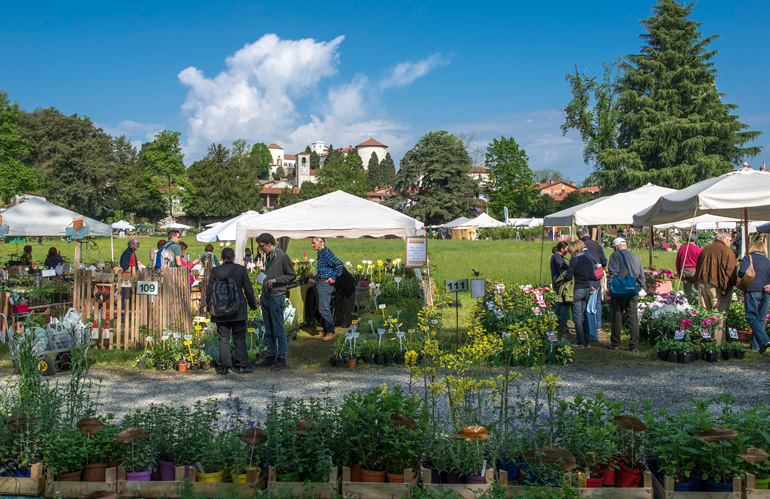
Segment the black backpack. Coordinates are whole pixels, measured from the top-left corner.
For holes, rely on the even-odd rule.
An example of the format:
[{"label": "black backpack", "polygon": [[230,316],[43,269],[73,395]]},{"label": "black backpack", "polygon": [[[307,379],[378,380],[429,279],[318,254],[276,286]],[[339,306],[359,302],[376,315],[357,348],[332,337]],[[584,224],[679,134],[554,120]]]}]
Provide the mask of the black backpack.
[{"label": "black backpack", "polygon": [[242,297],[242,292],[231,275],[237,270],[237,266],[233,264],[233,267],[227,275],[223,277],[217,277],[213,284],[206,303],[209,312],[213,317],[220,318],[225,318],[237,315],[239,310],[239,304]]}]

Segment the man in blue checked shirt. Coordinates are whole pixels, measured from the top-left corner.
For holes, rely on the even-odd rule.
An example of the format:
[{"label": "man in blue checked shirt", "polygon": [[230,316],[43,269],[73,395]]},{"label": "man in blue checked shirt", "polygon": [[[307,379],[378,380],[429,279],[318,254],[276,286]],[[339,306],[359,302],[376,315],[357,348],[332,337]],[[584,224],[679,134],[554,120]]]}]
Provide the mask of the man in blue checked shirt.
[{"label": "man in blue checked shirt", "polygon": [[318,257],[316,263],[316,286],[315,286],[319,311],[322,318],[323,334],[322,340],[331,340],[335,338],[335,326],[333,316],[331,310],[331,297],[334,290],[334,283],[343,273],[343,264],[332,252],[329,248],[325,247],[324,239],[319,237],[313,237],[311,241],[312,248],[318,252]]}]

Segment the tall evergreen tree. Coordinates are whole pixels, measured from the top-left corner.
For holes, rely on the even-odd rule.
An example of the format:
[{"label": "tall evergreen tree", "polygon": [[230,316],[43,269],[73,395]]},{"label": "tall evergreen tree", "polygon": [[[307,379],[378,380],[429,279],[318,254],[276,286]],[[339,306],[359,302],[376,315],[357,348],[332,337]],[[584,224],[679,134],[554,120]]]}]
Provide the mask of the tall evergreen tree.
[{"label": "tall evergreen tree", "polygon": [[380,164],[380,169],[384,184],[383,183],[383,187],[390,187],[394,185],[396,177],[396,171],[395,164],[389,152],[385,157]]},{"label": "tall evergreen tree", "polygon": [[444,131],[436,131],[425,134],[412,149],[405,154],[401,161],[401,167],[397,175],[394,187],[397,194],[388,204],[402,208],[405,214],[419,219],[429,225],[441,224],[463,215],[469,215],[473,201],[472,194],[477,187],[477,182],[469,176],[471,160],[462,142],[456,137]]},{"label": "tall evergreen tree", "polygon": [[371,156],[368,162],[366,175],[368,183],[372,189],[375,189],[383,187],[383,177],[378,158],[376,153],[372,152]]},{"label": "tall evergreen tree", "polygon": [[[361,167],[361,160],[357,153],[351,152],[346,156],[341,153],[328,156],[318,174],[319,185],[326,191],[341,190],[359,196],[364,196],[369,189],[365,173]],[[308,183],[303,183],[303,187],[307,184]]]},{"label": "tall evergreen tree", "polygon": [[310,152],[310,169],[312,170],[316,170],[320,168],[320,156],[314,150]]},{"label": "tall evergreen tree", "polygon": [[706,49],[718,36],[705,37],[697,30],[702,24],[689,19],[694,4],[684,5],[672,0],[659,0],[653,11],[654,15],[642,21],[647,31],[641,37],[645,42],[639,54],[629,55],[621,65],[621,75],[618,82],[619,97],[617,101],[618,123],[617,147],[599,151],[599,178],[609,190],[618,191],[640,186],[648,182],[676,188],[681,188],[701,180],[728,172],[745,158],[758,155],[760,148],[743,146],[758,136],[760,132],[744,131],[749,127],[740,122],[738,116],[731,113],[737,106],[721,102],[723,95],[716,88],[716,71],[712,59],[718,52]]},{"label": "tall evergreen tree", "polygon": [[502,137],[494,140],[489,144],[485,157],[485,165],[489,172],[489,182],[487,186],[490,201],[488,206],[492,215],[499,219],[504,218],[504,207],[508,207],[509,213],[515,216],[520,216],[531,212],[538,197],[538,192],[534,187],[534,175],[528,164],[528,157],[524,149],[520,148],[515,139]]},{"label": "tall evergreen tree", "polygon": [[15,193],[34,191],[39,187],[39,181],[37,171],[25,165],[24,160],[30,152],[29,141],[23,137],[19,127],[19,122],[23,113],[19,108],[18,103],[10,104],[7,93],[0,90],[0,196],[7,202]]}]

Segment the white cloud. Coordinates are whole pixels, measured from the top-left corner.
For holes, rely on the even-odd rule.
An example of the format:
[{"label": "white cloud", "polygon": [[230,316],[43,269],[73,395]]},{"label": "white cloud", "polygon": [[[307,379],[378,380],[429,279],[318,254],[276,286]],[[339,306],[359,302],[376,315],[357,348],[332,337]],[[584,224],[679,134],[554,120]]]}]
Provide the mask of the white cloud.
[{"label": "white cloud", "polygon": [[425,75],[432,70],[437,67],[449,64],[448,60],[442,57],[441,53],[435,53],[427,58],[419,61],[415,63],[411,62],[403,62],[395,66],[390,76],[381,82],[381,88],[398,87],[402,87],[411,84],[417,79]]},{"label": "white cloud", "polygon": [[142,143],[152,141],[157,133],[164,129],[163,124],[147,123],[142,123],[130,120],[125,120],[113,126],[99,123],[95,123],[96,126],[101,128],[107,133],[115,137],[125,135],[134,146],[139,148]]}]

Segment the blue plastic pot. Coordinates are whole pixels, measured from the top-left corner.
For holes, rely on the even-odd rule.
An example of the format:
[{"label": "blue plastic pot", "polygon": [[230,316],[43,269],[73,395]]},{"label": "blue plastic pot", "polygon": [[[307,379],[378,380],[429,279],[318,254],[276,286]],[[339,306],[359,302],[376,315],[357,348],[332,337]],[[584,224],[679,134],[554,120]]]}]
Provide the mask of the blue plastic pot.
[{"label": "blue plastic pot", "polygon": [[508,458],[498,462],[498,470],[507,472],[508,480],[514,480],[519,478],[520,474],[519,461],[512,461]]},{"label": "blue plastic pot", "polygon": [[714,482],[710,480],[706,480],[706,486],[707,491],[712,492],[733,492],[733,487],[732,483],[724,483]]}]

